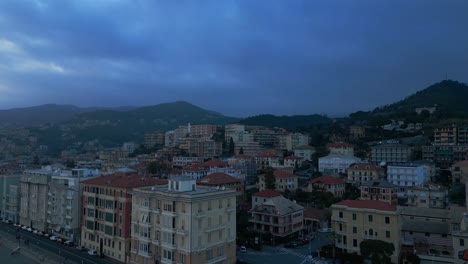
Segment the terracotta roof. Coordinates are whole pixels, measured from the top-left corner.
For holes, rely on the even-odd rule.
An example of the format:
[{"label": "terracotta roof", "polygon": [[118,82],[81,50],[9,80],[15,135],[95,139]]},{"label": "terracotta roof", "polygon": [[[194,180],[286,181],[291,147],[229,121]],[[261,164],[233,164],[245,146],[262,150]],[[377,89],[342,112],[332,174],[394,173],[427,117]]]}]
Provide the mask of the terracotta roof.
[{"label": "terracotta roof", "polygon": [[231,176],[225,173],[219,172],[215,172],[201,178],[197,181],[198,184],[203,185],[215,185],[213,186],[219,185],[236,183],[240,183],[243,182],[239,179]]},{"label": "terracotta roof", "polygon": [[82,181],[83,184],[95,185],[115,187],[124,188],[130,188],[146,186],[161,185],[167,184],[167,179],[160,179],[154,178],[147,176],[138,174],[124,173],[116,173],[108,175],[102,176]]},{"label": "terracotta roof", "polygon": [[273,190],[267,189],[264,190],[253,194],[253,196],[269,198],[274,197],[281,196],[281,193],[277,192]]},{"label": "terracotta roof", "polygon": [[340,143],[331,143],[327,144],[327,146],[328,148],[333,147],[353,147],[353,145],[348,143],[338,142]]},{"label": "terracotta roof", "polygon": [[233,158],[240,159],[250,159],[251,157],[251,156],[243,154],[240,154],[233,156]]},{"label": "terracotta roof", "polygon": [[199,166],[208,167],[228,167],[229,165],[229,164],[223,161],[219,160],[211,160],[198,164]]},{"label": "terracotta roof", "polygon": [[276,169],[278,170],[275,170],[273,174],[275,178],[279,178],[282,179],[296,177],[295,175],[287,171],[283,170]]},{"label": "terracotta roof", "polygon": [[257,155],[257,157],[282,157],[282,152],[274,149],[269,149],[267,150],[266,150]]},{"label": "terracotta roof", "polygon": [[340,178],[334,177],[329,175],[326,175],[313,179],[307,182],[312,184],[316,183],[333,184],[341,184],[345,183],[345,180]]},{"label": "terracotta roof", "polygon": [[372,209],[386,211],[395,211],[397,210],[397,206],[389,204],[385,202],[373,200],[346,200],[342,201],[333,205],[345,206],[353,208],[366,209]]},{"label": "terracotta roof", "polygon": [[304,214],[303,212],[304,218],[318,219],[322,219],[326,214],[327,213],[326,210],[322,209],[315,208],[309,207],[304,209]]},{"label": "terracotta roof", "polygon": [[[377,165],[370,163],[358,163],[350,165],[349,170],[384,170],[383,168]],[[365,168],[368,167],[368,169]]]},{"label": "terracotta roof", "polygon": [[303,159],[303,158],[295,156],[289,156],[284,159],[286,160],[299,160]]},{"label": "terracotta roof", "polygon": [[207,168],[202,166],[199,164],[192,164],[194,165],[190,164],[192,165],[188,165],[184,167],[183,167],[182,171],[205,171],[209,170]]}]

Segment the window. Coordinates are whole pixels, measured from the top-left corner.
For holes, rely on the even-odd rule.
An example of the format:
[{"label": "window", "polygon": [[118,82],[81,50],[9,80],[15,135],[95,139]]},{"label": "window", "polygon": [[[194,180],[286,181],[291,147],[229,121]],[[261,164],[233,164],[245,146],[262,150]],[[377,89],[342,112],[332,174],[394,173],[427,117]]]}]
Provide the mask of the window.
[{"label": "window", "polygon": [[357,247],[357,239],[353,239],[353,247]]},{"label": "window", "polygon": [[212,249],[210,249],[206,251],[206,258],[207,260],[211,260],[213,258]]},{"label": "window", "polygon": [[224,254],[224,250],[223,246],[219,246],[218,249],[218,256],[223,256]]},{"label": "window", "polygon": [[357,219],[356,214],[354,212],[352,215],[352,219],[355,220]]},{"label": "window", "polygon": [[390,218],[389,217],[385,217],[385,222],[386,224],[390,224]]},{"label": "window", "polygon": [[386,238],[390,238],[390,231],[386,231]]},{"label": "window", "polygon": [[343,218],[343,212],[339,212],[339,218]]},{"label": "window", "polygon": [[358,233],[357,232],[357,227],[353,227],[352,229],[354,234]]},{"label": "window", "polygon": [[464,246],[464,239],[460,239],[459,241],[459,245],[462,246]]},{"label": "window", "polygon": [[368,215],[368,220],[369,222],[373,222],[373,216],[372,215]]}]

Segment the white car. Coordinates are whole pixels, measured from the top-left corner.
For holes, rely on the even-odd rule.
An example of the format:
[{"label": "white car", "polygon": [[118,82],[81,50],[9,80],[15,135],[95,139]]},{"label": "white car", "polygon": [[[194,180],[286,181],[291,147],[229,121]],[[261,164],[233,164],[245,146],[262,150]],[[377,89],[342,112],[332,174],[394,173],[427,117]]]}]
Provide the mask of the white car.
[{"label": "white car", "polygon": [[29,228],[26,229],[27,231],[32,232],[33,230],[33,229],[29,227]]},{"label": "white car", "polygon": [[245,253],[247,250],[245,246],[241,246],[240,248],[240,252],[241,252]]},{"label": "white car", "polygon": [[49,239],[53,241],[57,241],[58,237],[56,236],[51,236]]},{"label": "white car", "polygon": [[23,226],[21,227],[23,230],[27,230],[27,226]]},{"label": "white car", "polygon": [[88,253],[89,255],[96,256],[97,255],[97,251],[93,250],[89,250]]}]

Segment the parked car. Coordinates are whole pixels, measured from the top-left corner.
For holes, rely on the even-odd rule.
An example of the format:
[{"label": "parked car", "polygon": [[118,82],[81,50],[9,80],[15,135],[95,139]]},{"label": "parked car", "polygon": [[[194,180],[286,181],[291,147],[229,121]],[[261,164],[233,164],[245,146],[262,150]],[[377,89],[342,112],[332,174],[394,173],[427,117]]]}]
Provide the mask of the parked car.
[{"label": "parked car", "polygon": [[73,241],[65,241],[64,244],[65,246],[70,247],[74,247],[75,245]]},{"label": "parked car", "polygon": [[51,235],[47,233],[46,234],[45,232],[44,237],[49,238],[52,236],[53,235]]},{"label": "parked car", "polygon": [[93,250],[89,250],[88,253],[88,254],[93,256],[97,256],[98,252],[97,254],[97,251]]},{"label": "parked car", "polygon": [[27,230],[28,227],[26,226],[22,226],[21,229],[26,230]]},{"label": "parked car", "polygon": [[245,253],[247,250],[248,249],[244,246],[241,246],[240,248],[240,252],[241,252]]},{"label": "parked car", "polygon": [[63,244],[66,240],[62,238],[58,237],[57,240],[57,242]]},{"label": "parked car", "polygon": [[28,232],[32,232],[33,230],[33,229],[29,227],[26,229]]},{"label": "parked car", "polygon": [[50,236],[50,238],[48,238],[52,241],[57,241],[58,237],[56,236]]},{"label": "parked car", "polygon": [[75,248],[81,251],[86,251],[88,250],[84,247],[82,246],[78,246]]}]

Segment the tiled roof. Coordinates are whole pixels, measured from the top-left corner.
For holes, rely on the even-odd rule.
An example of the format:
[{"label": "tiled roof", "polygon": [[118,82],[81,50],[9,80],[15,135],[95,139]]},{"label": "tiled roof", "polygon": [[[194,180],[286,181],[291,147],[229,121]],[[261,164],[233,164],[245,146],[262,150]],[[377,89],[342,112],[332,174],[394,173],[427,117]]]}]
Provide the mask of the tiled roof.
[{"label": "tiled roof", "polygon": [[323,209],[314,208],[310,207],[308,207],[304,209],[304,214],[303,212],[304,218],[315,219],[321,219],[326,215],[327,211]]},{"label": "tiled roof", "polygon": [[282,196],[278,196],[268,199],[267,201],[251,210],[253,211],[260,212],[264,212],[264,208],[267,207],[273,207],[273,213],[277,215],[286,215],[304,209],[303,207],[289,200]]},{"label": "tiled roof", "polygon": [[250,159],[251,157],[251,156],[243,154],[240,154],[233,156],[233,158],[240,159]]},{"label": "tiled roof", "polygon": [[115,173],[109,175],[101,176],[94,178],[82,181],[83,184],[95,185],[115,187],[124,188],[130,188],[146,186],[161,185],[167,184],[167,179],[160,179],[149,177],[144,175],[127,173]]},{"label": "tiled roof", "polygon": [[209,168],[216,167],[228,167],[229,165],[229,164],[223,161],[219,160],[211,160],[204,162],[197,165],[204,167],[211,167]]},{"label": "tiled roof", "polygon": [[331,143],[327,144],[327,146],[328,148],[333,147],[353,147],[353,145],[351,144],[340,142],[338,143]]},{"label": "tiled roof", "polygon": [[341,184],[345,183],[345,180],[340,178],[334,177],[329,175],[326,175],[313,179],[307,182],[312,184],[316,183],[333,184]]},{"label": "tiled roof", "polygon": [[349,170],[374,170],[372,171],[379,170],[384,170],[383,168],[377,165],[370,163],[355,163],[357,164],[352,164],[349,168]]},{"label": "tiled roof", "polygon": [[284,159],[286,160],[299,160],[303,159],[303,158],[295,156],[289,156]]},{"label": "tiled roof", "polygon": [[269,198],[279,196],[281,196],[281,193],[277,192],[273,190],[267,189],[264,190],[253,194],[253,196]]},{"label": "tiled roof", "polygon": [[296,177],[295,175],[287,171],[283,170],[280,170],[278,169],[274,171],[273,174],[275,178],[279,178],[282,179]]},{"label": "tiled roof", "polygon": [[243,182],[239,179],[222,172],[215,172],[201,178],[197,181],[198,184],[205,185],[220,185],[227,184],[239,183]]},{"label": "tiled roof", "polygon": [[282,152],[274,149],[269,149],[267,150],[266,150],[262,152],[258,155],[256,156],[259,157],[282,157]]},{"label": "tiled roof", "polygon": [[331,206],[333,206],[337,205],[338,206],[346,206],[351,208],[368,209],[372,209],[384,211],[395,211],[397,210],[397,206],[389,204],[385,202],[373,200],[345,200],[343,201],[335,204]]}]

